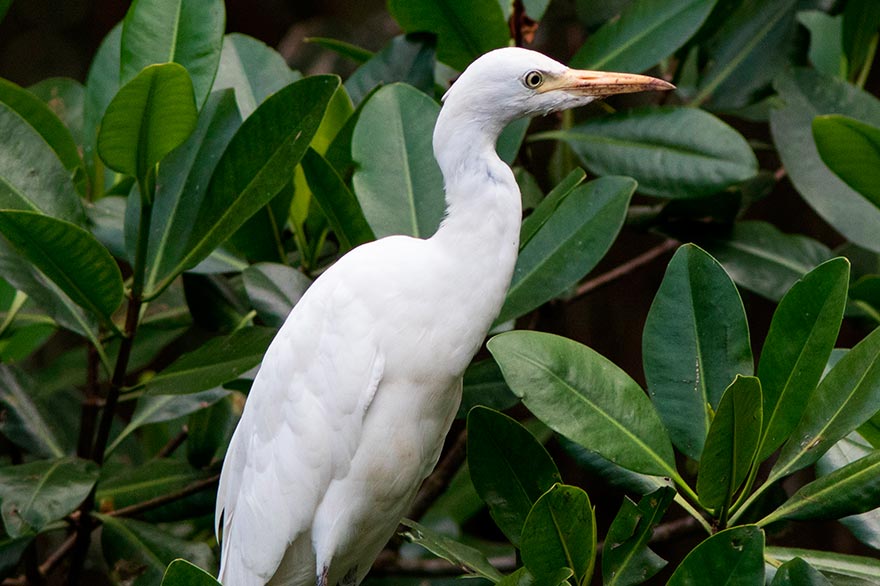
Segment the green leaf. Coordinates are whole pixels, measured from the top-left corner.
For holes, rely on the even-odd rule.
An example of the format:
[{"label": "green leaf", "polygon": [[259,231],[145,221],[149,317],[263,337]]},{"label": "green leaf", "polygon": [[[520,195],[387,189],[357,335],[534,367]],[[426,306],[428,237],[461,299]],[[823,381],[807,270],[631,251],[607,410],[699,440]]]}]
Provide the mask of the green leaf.
[{"label": "green leaf", "polygon": [[500,411],[505,410],[517,404],[519,400],[512,392],[506,383],[500,369],[494,360],[489,359],[471,363],[464,373],[462,399],[456,418],[465,418],[472,408],[476,406],[484,406]]},{"label": "green leaf", "polygon": [[[61,77],[54,77],[45,79],[29,87],[28,90],[42,100],[67,128],[78,150],[83,147],[83,122],[85,95],[85,87],[77,80]],[[81,154],[77,152],[78,164],[82,166]]]},{"label": "green leaf", "polygon": [[701,457],[697,488],[701,503],[707,508],[719,512],[721,508],[729,506],[731,499],[746,477],[753,463],[761,434],[762,412],[762,390],[759,378],[737,376],[722,396],[709,430]]},{"label": "green leaf", "polygon": [[70,131],[46,103],[34,94],[7,80],[0,79],[0,101],[24,120],[38,133],[57,156],[70,176],[75,178],[78,190],[81,195],[85,195],[85,176],[77,146]]},{"label": "green leaf", "polygon": [[[146,265],[145,288],[152,295],[156,294],[155,288],[160,281],[173,279],[177,264],[187,251],[187,234],[198,219],[207,196],[208,184],[220,157],[241,124],[241,119],[230,91],[219,91],[212,94],[201,111],[195,130],[185,142],[168,156],[159,169],[155,199],[153,206]],[[139,212],[131,214],[134,221],[125,227],[130,231],[128,238],[132,241],[136,236],[133,232],[137,227]],[[139,198],[130,198],[132,205],[139,205]]]},{"label": "green leaf", "polygon": [[478,550],[455,541],[441,534],[435,532],[409,519],[402,519],[401,524],[410,529],[402,534],[408,540],[423,547],[435,555],[444,559],[472,574],[494,582],[500,580],[502,576],[489,562],[483,554]]},{"label": "green leaf", "polygon": [[880,128],[843,115],[823,115],[813,119],[812,130],[818,152],[825,164],[840,178],[880,209]]},{"label": "green leaf", "polygon": [[61,432],[64,428],[59,420],[57,411],[51,409],[41,400],[36,382],[24,371],[10,365],[0,364],[0,406],[4,415],[0,422],[0,433],[18,446],[39,457],[52,457],[59,458],[68,454],[72,447]]},{"label": "green leaf", "polygon": [[0,102],[0,136],[4,136],[4,148],[0,150],[0,208],[38,211],[82,225],[85,218],[71,175],[42,135],[13,109]]},{"label": "green leaf", "polygon": [[504,576],[497,582],[497,586],[564,586],[573,575],[572,569],[567,568],[560,568],[556,574],[545,577],[539,581],[530,573],[526,567],[521,567],[510,574]]},{"label": "green leaf", "polygon": [[[186,69],[175,63],[148,66],[120,89],[108,106],[102,120],[98,138],[98,151],[108,167],[144,182],[157,163],[188,138],[196,126],[197,112],[193,95],[193,87]],[[140,194],[149,201],[153,194]]]},{"label": "green leaf", "polygon": [[871,64],[872,48],[872,43],[877,43],[878,28],[880,28],[880,6],[872,0],[849,0],[844,8],[842,37],[843,47],[847,59],[849,79],[855,80],[866,77]]},{"label": "green leaf", "polygon": [[745,312],[737,290],[719,263],[697,246],[689,244],[680,247],[669,264],[646,320],[642,342],[644,371],[653,403],[669,432],[674,444],[688,457],[699,461],[711,422],[711,409],[716,408],[726,387],[737,374],[752,375],[753,361]]},{"label": "green leaf", "polygon": [[588,494],[578,487],[556,484],[538,499],[529,513],[522,531],[521,553],[524,565],[539,581],[559,575],[560,568],[570,568],[577,584],[588,585],[593,572],[596,555],[596,529],[595,516]]},{"label": "green leaf", "polygon": [[831,583],[819,572],[801,558],[795,557],[778,568],[770,586],[831,586]]},{"label": "green leaf", "polygon": [[624,492],[641,495],[645,495],[665,486],[672,486],[672,479],[663,477],[639,474],[626,469],[564,437],[559,437],[559,441],[564,450],[569,454],[580,467],[604,480],[607,484]]},{"label": "green leaf", "polygon": [[846,304],[849,279],[849,262],[843,258],[837,258],[826,262],[810,272],[793,286],[778,305],[764,343],[758,369],[758,375],[762,382],[764,402],[763,435],[757,461],[763,461],[785,441],[807,407],[808,398],[819,382],[836,340]]},{"label": "green leaf", "polygon": [[702,542],[686,556],[668,581],[666,586],[713,586],[719,584],[730,586],[760,586],[764,584],[764,534],[756,525],[745,525],[718,532]]},{"label": "green leaf", "polygon": [[515,331],[496,336],[489,341],[488,348],[500,366],[511,389],[537,417],[552,429],[623,467],[638,472],[663,476],[676,474],[671,443],[656,412],[642,390],[628,375],[611,362],[586,346],[558,336],[537,332]]},{"label": "green leaf", "polygon": [[360,46],[337,39],[322,37],[308,37],[305,41],[311,44],[317,45],[325,49],[329,50],[358,64],[366,63],[375,53]]},{"label": "green leaf", "polygon": [[608,586],[627,586],[639,584],[651,578],[668,563],[648,548],[647,544],[652,535],[654,527],[658,524],[675,496],[675,490],[670,487],[661,487],[653,493],[643,496],[637,504],[625,496],[620,510],[609,527],[602,555],[602,565],[603,585]]},{"label": "green leaf", "polygon": [[313,76],[292,84],[269,97],[239,128],[214,169],[205,197],[192,224],[189,236],[171,266],[155,287],[156,292],[163,290],[180,272],[192,267],[206,257],[230,235],[271,200],[290,180],[291,171],[299,162],[320,124],[329,100],[340,85],[336,76]]},{"label": "green leaf", "polygon": [[183,355],[146,383],[145,392],[152,395],[173,394],[188,394],[210,389],[232,380],[259,364],[269,344],[276,334],[275,328],[254,327],[244,328],[229,335],[211,339],[197,349]]},{"label": "green leaf", "polygon": [[176,559],[170,563],[166,570],[160,586],[220,586],[220,583],[209,574],[197,566],[183,559]]},{"label": "green leaf", "polygon": [[744,221],[735,223],[730,234],[723,238],[713,237],[704,243],[706,250],[721,263],[725,270],[738,285],[761,295],[773,301],[779,301],[798,280],[815,267],[832,257],[830,249],[821,242],[800,234],[785,234],[771,224],[759,221]]},{"label": "green leaf", "polygon": [[353,180],[354,190],[366,218],[377,238],[393,234],[404,234],[424,238],[434,234],[446,209],[442,175],[434,158],[431,139],[439,108],[433,100],[414,88],[401,84],[392,84],[378,90],[364,105],[354,130],[351,149],[355,170]]},{"label": "green leaf", "polygon": [[[0,537],[0,578],[6,578],[12,576],[13,572],[19,565],[24,552],[34,539],[35,535],[31,534],[24,537],[18,538],[13,538],[6,536]],[[0,2],[0,9],[2,9],[2,2]]]},{"label": "green leaf", "polygon": [[394,37],[391,42],[357,69],[345,82],[345,88],[355,105],[363,100],[370,91],[378,85],[399,82],[405,82],[432,97],[434,92],[435,40],[432,35],[412,34]]},{"label": "green leaf", "polygon": [[547,194],[527,217],[522,222],[520,234],[520,248],[525,247],[531,239],[546,223],[566,197],[577,187],[582,183],[587,174],[580,167],[574,169]]},{"label": "green leaf", "polygon": [[782,519],[798,520],[819,519],[836,519],[869,511],[880,506],[880,450],[876,450],[867,456],[844,466],[803,486],[784,503],[764,518],[757,524],[763,526]]},{"label": "green leaf", "polygon": [[121,41],[121,83],[126,83],[137,76],[142,69],[153,64],[175,62],[186,68],[192,80],[196,104],[202,106],[211,89],[220,59],[225,23],[225,9],[223,0],[135,0],[131,5],[124,19]]},{"label": "green leaf", "polygon": [[[636,182],[629,178],[612,176],[597,179],[579,187],[562,196],[554,210],[521,248],[510,287],[506,299],[496,323],[502,323],[526,313],[567,290],[594,268],[611,246],[623,224],[631,197],[636,188]],[[530,225],[523,230],[531,230]]]},{"label": "green leaf", "polygon": [[104,515],[95,515],[102,523],[101,543],[104,555],[109,565],[114,568],[116,579],[135,586],[150,586],[160,583],[167,565],[176,558],[183,556],[194,561],[198,566],[211,567],[215,564],[210,548],[206,543],[185,541],[148,523]]},{"label": "green leaf", "polygon": [[0,469],[0,506],[7,535],[16,538],[41,531],[45,526],[74,511],[91,490],[98,477],[99,471],[94,462],[73,458],[65,458],[56,460],[41,460]]},{"label": "green leaf", "polygon": [[369,241],[375,240],[375,236],[366,219],[357,198],[351,191],[337,172],[318,152],[310,148],[303,157],[302,166],[304,174],[314,198],[329,222],[340,243],[342,250],[345,251]]},{"label": "green leaf", "polygon": [[93,187],[99,194],[103,192],[104,184],[103,168],[96,156],[98,130],[107,107],[120,88],[119,74],[120,70],[120,48],[123,23],[119,22],[103,39],[93,59],[87,76],[85,101],[83,111],[83,156],[93,182]]},{"label": "green leaf", "polygon": [[756,175],[759,168],[754,154],[742,135],[719,119],[704,111],[692,108],[668,106],[637,108],[590,120],[565,131],[548,132],[537,136],[544,138],[556,138],[564,140],[580,158],[588,169],[599,175],[620,174],[637,179],[640,193],[671,198],[696,198],[710,195]]},{"label": "green leaf", "polygon": [[206,468],[215,462],[215,457],[222,459],[229,441],[239,418],[239,414],[229,398],[215,403],[209,407],[190,414],[186,424],[188,431],[186,442],[186,453],[187,461],[194,467],[200,469]]},{"label": "green leaf", "polygon": [[880,402],[880,327],[846,353],[824,378],[809,399],[809,407],[790,435],[790,439],[783,446],[778,459],[771,471],[767,482],[772,482],[813,463],[835,443],[874,415]]},{"label": "green leaf", "polygon": [[509,42],[509,30],[500,6],[497,0],[389,0],[388,9],[394,18],[406,32],[428,31],[437,34],[437,56],[439,60],[458,70],[463,70],[470,62],[484,53],[497,48],[507,46]]},{"label": "green leaf", "polygon": [[774,85],[781,98],[780,107],[772,110],[770,117],[772,136],[782,162],[794,186],[812,208],[847,239],[874,252],[880,252],[880,240],[876,237],[880,226],[880,209],[851,188],[825,166],[821,159],[812,136],[812,121],[817,115],[837,113],[852,117],[873,125],[880,125],[880,100],[839,79],[822,75],[813,70],[796,69],[775,79]]},{"label": "green leaf", "polygon": [[475,489],[488,506],[492,517],[514,546],[520,545],[524,523],[534,503],[561,478],[555,463],[538,440],[515,420],[503,414],[484,407],[476,407],[468,413],[468,443],[467,448],[468,466]]},{"label": "green leaf", "polygon": [[108,319],[120,304],[123,296],[123,284],[121,274],[116,263],[104,247],[87,231],[71,223],[35,212],[4,210],[0,212],[0,231],[20,253],[27,258],[71,298],[77,304],[97,315]]},{"label": "green leaf", "polygon": [[687,42],[700,27],[714,7],[716,0],[640,0],[626,5],[619,17],[609,21],[591,36],[571,59],[569,66],[584,69],[639,73],[651,67],[674,52]]},{"label": "green leaf", "polygon": [[235,96],[242,119],[249,117],[266,98],[292,83],[301,79],[301,74],[289,68],[285,60],[278,52],[257,39],[238,33],[233,33],[224,37],[219,66],[212,91],[230,88],[234,89]]},{"label": "green leaf", "polygon": [[809,30],[810,34],[809,60],[816,69],[829,76],[840,76],[845,75],[845,62],[842,47],[842,27],[843,15],[832,16],[819,10],[805,10],[797,13],[797,20]]},{"label": "green leaf", "polygon": [[275,263],[257,263],[246,268],[242,273],[245,290],[251,303],[262,320],[268,325],[274,327],[279,327],[283,324],[294,305],[298,302],[312,281],[301,272],[289,266]]},{"label": "green leaf", "polygon": [[[797,548],[769,546],[764,549],[767,556],[781,561],[788,561],[798,556],[833,580],[837,577],[863,579],[865,584],[875,584],[877,575],[880,575],[880,560],[859,556]],[[852,581],[846,582],[838,582],[852,584]]]}]

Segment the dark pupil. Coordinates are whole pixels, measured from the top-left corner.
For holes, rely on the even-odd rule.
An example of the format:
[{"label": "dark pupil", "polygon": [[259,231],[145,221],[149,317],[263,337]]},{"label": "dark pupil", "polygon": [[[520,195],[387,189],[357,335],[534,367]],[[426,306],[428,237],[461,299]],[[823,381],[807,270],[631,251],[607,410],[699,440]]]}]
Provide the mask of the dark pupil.
[{"label": "dark pupil", "polygon": [[534,73],[529,76],[529,83],[531,86],[535,86],[539,84],[540,82],[540,77],[538,74]]}]

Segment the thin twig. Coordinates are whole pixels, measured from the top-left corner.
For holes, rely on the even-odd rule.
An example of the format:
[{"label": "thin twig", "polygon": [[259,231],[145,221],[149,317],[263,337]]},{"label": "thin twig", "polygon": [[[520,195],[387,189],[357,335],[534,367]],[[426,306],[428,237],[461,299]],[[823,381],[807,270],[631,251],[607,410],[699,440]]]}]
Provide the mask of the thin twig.
[{"label": "thin twig", "polygon": [[166,458],[173,454],[188,437],[188,427],[184,425],[180,433],[168,441],[155,455],[155,459],[159,459]]},{"label": "thin twig", "polygon": [[678,241],[671,239],[667,239],[662,243],[654,247],[611,270],[581,284],[577,289],[575,293],[575,297],[579,297],[587,294],[611,282],[628,274],[634,270],[652,261],[672,249],[678,245]]},{"label": "thin twig", "polygon": [[106,516],[119,517],[131,517],[139,515],[203,490],[217,484],[220,476],[218,474],[195,482],[175,492],[163,495],[125,507],[108,512]]},{"label": "thin twig", "polygon": [[406,518],[419,520],[446,489],[466,458],[467,434],[466,429],[462,429],[435,469],[424,482]]}]

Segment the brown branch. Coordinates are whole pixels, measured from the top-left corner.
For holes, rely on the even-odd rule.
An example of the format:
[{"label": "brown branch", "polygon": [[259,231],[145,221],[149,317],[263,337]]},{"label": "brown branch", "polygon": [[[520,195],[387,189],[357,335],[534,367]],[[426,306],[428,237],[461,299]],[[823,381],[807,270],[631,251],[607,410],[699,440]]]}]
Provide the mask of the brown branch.
[{"label": "brown branch", "polygon": [[667,239],[662,243],[633,258],[621,265],[581,284],[577,289],[575,293],[575,297],[579,297],[587,294],[603,286],[628,274],[638,268],[649,263],[678,245],[678,241],[671,239]]},{"label": "brown branch", "polygon": [[159,459],[166,458],[173,454],[176,450],[188,437],[188,427],[184,425],[180,433],[176,436],[170,439],[155,455],[155,459]]},{"label": "brown branch", "polygon": [[454,476],[466,459],[467,433],[463,428],[434,470],[423,483],[419,492],[407,515],[409,519],[419,520],[446,489]]},{"label": "brown branch", "polygon": [[218,483],[220,475],[215,475],[195,482],[175,492],[163,495],[106,513],[108,516],[119,517],[132,517],[147,512],[201,491]]}]

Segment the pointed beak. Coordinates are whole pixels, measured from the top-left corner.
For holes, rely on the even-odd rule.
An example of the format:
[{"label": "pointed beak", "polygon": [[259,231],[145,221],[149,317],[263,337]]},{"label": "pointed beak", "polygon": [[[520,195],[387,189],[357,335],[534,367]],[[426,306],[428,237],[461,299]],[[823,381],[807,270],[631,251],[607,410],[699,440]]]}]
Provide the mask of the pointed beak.
[{"label": "pointed beak", "polygon": [[646,91],[662,91],[675,89],[675,86],[663,80],[644,75],[570,69],[564,73],[546,81],[538,91],[543,92],[560,90],[579,95],[598,97],[603,97],[618,94]]}]

